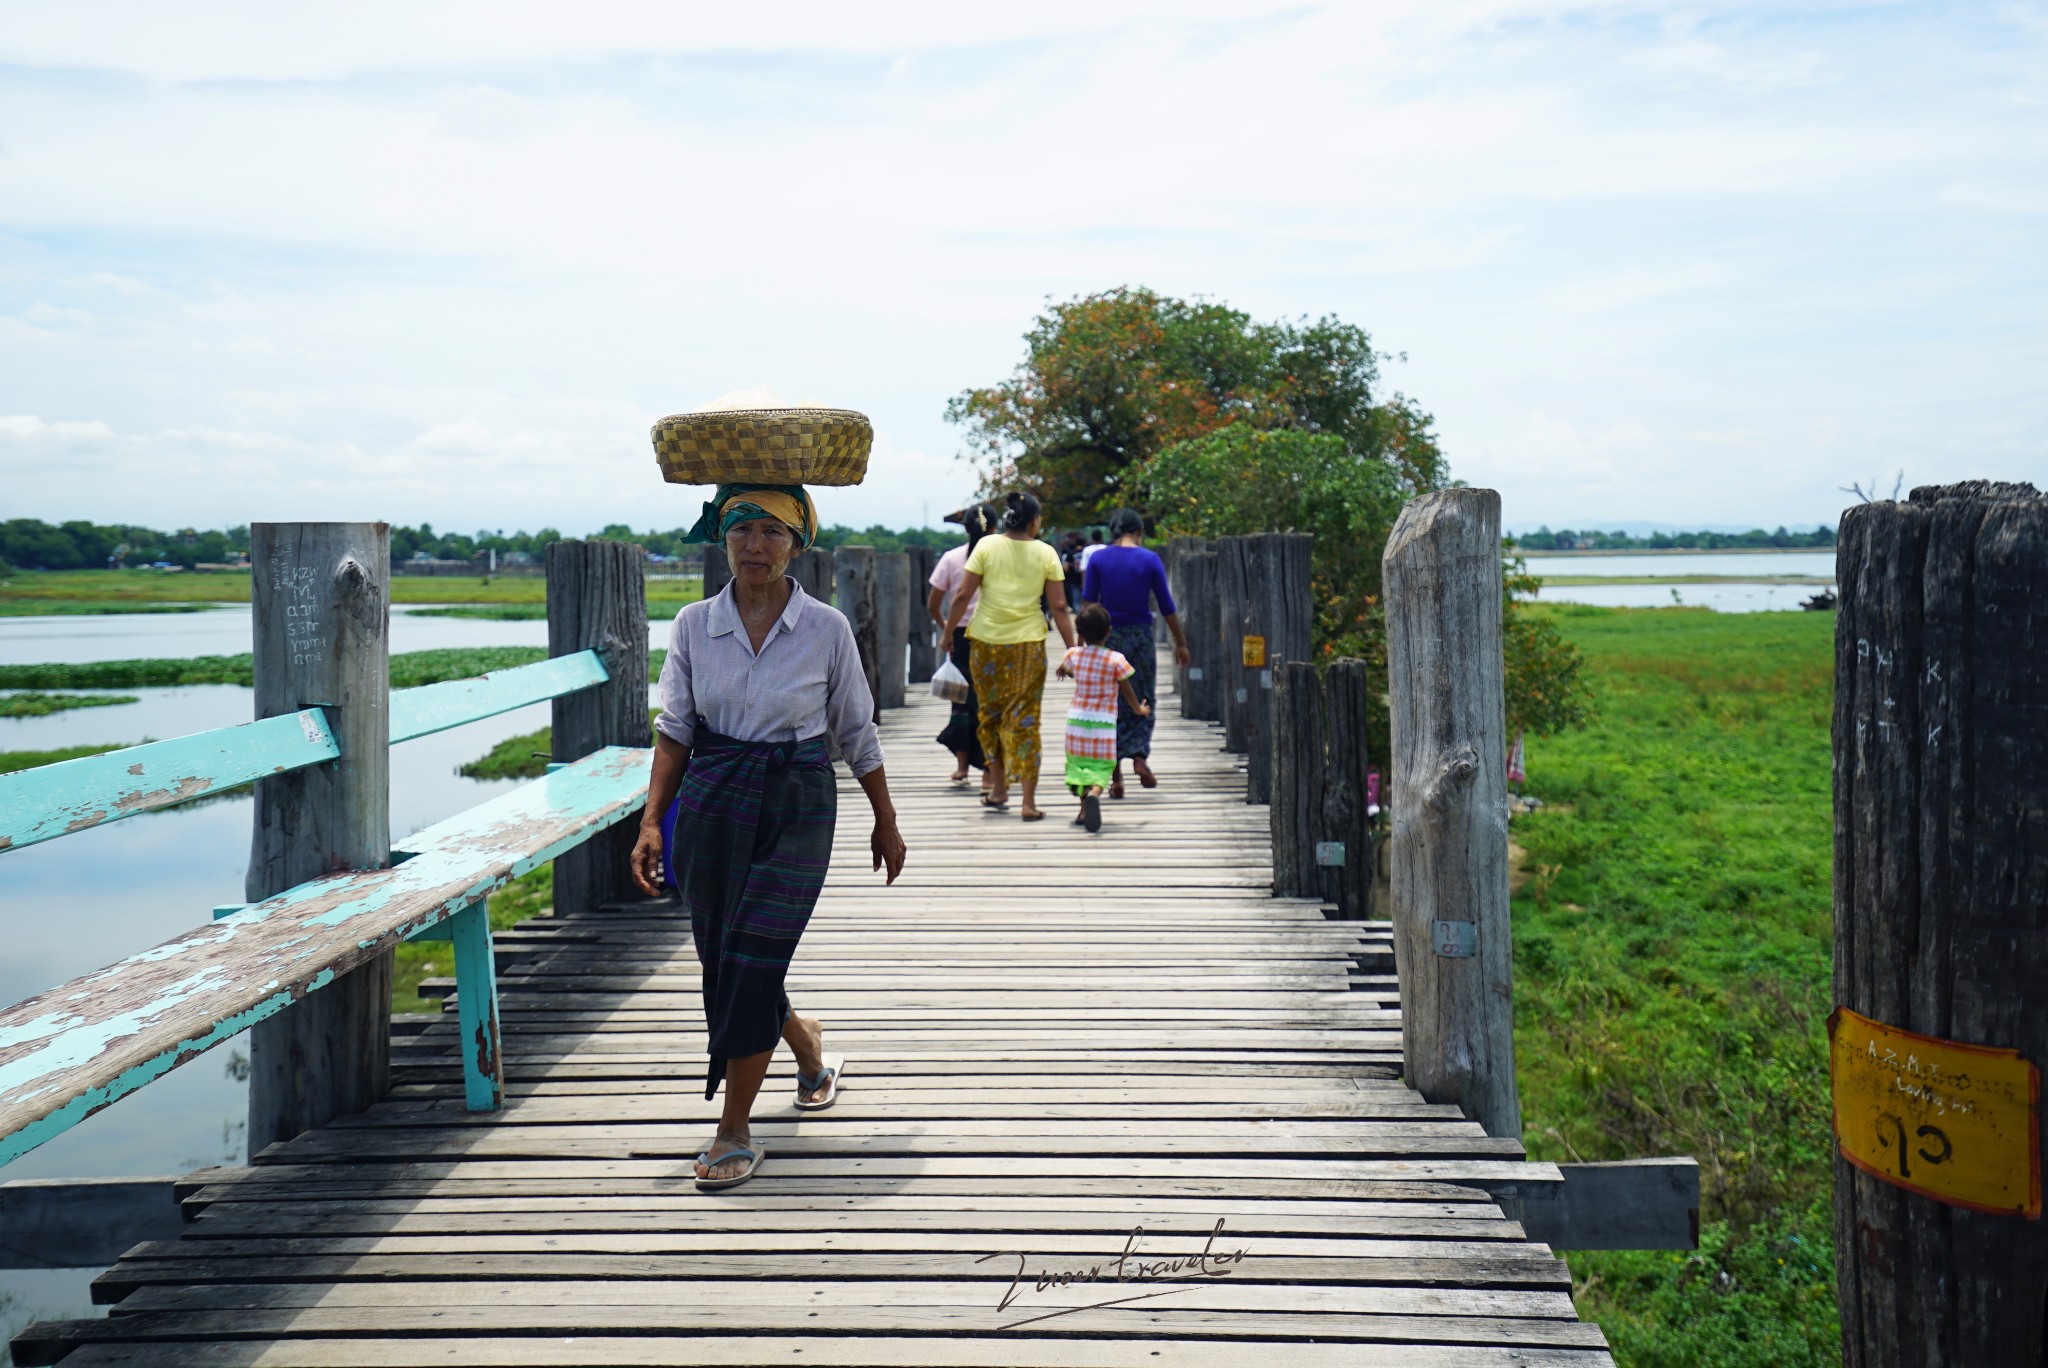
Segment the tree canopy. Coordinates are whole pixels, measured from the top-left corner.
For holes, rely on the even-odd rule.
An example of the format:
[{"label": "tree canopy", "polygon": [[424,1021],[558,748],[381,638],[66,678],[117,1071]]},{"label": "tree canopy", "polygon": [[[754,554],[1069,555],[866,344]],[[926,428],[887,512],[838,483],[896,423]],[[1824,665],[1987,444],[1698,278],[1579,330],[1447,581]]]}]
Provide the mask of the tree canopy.
[{"label": "tree canopy", "polygon": [[[1024,487],[1041,497],[1051,524],[1096,522],[1118,505],[1138,508],[1161,535],[1220,536],[1293,529],[1314,534],[1315,643],[1320,656],[1359,655],[1384,679],[1384,624],[1379,609],[1382,552],[1395,519],[1408,499],[1451,482],[1430,415],[1405,395],[1379,393],[1379,360],[1366,330],[1336,318],[1263,324],[1218,302],[1176,299],[1141,288],[1119,288],[1051,305],[1025,334],[1026,358],[1007,381],[956,395],[946,417],[965,428],[989,493]],[[1509,563],[1505,633],[1508,726],[1540,734],[1582,724],[1591,710],[1575,652],[1548,621],[1526,609],[1536,583]],[[1371,744],[1385,746],[1385,713],[1379,707]]]},{"label": "tree canopy", "polygon": [[1379,358],[1366,331],[1336,318],[1262,323],[1219,302],[1174,299],[1143,288],[1118,288],[1052,305],[1025,334],[1027,357],[1007,381],[959,393],[947,406],[947,419],[967,429],[969,446],[991,489],[1028,488],[1040,497],[1052,522],[1091,523],[1121,504],[1151,512],[1152,499],[1141,472],[1146,461],[1176,443],[1233,427],[1330,435],[1355,458],[1383,463],[1409,494],[1442,484],[1444,462],[1429,432],[1429,418],[1400,396],[1376,400]]}]

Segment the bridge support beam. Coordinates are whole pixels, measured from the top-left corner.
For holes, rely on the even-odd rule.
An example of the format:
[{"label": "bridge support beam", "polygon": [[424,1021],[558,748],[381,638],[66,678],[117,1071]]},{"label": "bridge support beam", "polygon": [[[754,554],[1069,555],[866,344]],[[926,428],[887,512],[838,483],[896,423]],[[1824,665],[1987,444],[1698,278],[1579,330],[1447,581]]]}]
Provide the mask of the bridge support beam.
[{"label": "bridge support beam", "polygon": [[[258,523],[251,530],[254,702],[258,720],[320,706],[340,747],[339,759],[256,781],[254,829],[245,895],[252,903],[336,870],[383,868],[389,863],[389,527],[381,523]],[[252,1154],[340,1115],[363,1110],[381,1097],[390,1083],[388,1027],[392,959],[388,952],[252,1028],[248,1142]]]},{"label": "bridge support beam", "polygon": [[1504,720],[1503,609],[1499,495],[1491,490],[1453,489],[1425,494],[1406,505],[1390,535],[1383,558],[1390,702],[1392,799],[1391,910],[1403,1006],[1403,1049],[1407,1081],[1431,1102],[1457,1103],[1493,1137],[1521,1137],[1513,1048]]},{"label": "bridge support beam", "polygon": [[[1834,1002],[1865,1024],[1831,1018],[1836,1272],[1846,1365],[2038,1364],[2048,1358],[2048,1221],[2039,1220],[2039,1175],[2048,1152],[2037,1070],[2048,1065],[2048,726],[2044,726],[2043,679],[2048,673],[2048,499],[2028,485],[1970,481],[1849,508],[1839,525],[1833,721]],[[1872,1028],[1896,1035],[1880,1056]]]},{"label": "bridge support beam", "polygon": [[[648,712],[648,624],[643,550],[635,544],[601,541],[559,541],[546,548],[548,643],[551,658],[594,649],[607,670],[607,683],[553,699],[551,759],[559,764],[579,760],[606,746],[648,747],[652,735]],[[634,824],[623,822],[557,857],[553,864],[553,888],[556,908],[581,909],[639,895],[630,881],[630,855],[637,836]]]}]

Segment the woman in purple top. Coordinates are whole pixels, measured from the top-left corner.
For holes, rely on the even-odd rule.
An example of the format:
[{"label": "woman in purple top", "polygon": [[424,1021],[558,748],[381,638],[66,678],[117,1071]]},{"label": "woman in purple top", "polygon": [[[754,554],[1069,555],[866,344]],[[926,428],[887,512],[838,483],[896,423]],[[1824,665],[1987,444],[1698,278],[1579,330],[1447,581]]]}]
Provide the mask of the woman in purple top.
[{"label": "woman in purple top", "polygon": [[[1100,603],[1110,614],[1113,631],[1107,646],[1123,654],[1138,670],[1131,682],[1137,697],[1157,711],[1157,664],[1152,611],[1155,599],[1174,641],[1176,664],[1185,669],[1191,657],[1159,555],[1144,547],[1144,519],[1134,510],[1124,507],[1112,516],[1109,527],[1113,542],[1089,556],[1082,591],[1082,601]],[[1123,798],[1122,761],[1128,758],[1143,787],[1156,788],[1157,780],[1148,763],[1153,731],[1153,716],[1140,714],[1120,699],[1117,732],[1117,762],[1109,797]]]}]

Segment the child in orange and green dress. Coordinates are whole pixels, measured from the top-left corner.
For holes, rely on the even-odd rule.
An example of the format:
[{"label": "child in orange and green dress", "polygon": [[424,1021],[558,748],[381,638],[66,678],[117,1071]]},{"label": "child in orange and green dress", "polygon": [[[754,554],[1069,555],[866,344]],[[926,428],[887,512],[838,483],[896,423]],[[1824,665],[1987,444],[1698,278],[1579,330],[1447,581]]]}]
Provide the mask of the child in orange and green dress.
[{"label": "child in orange and green dress", "polygon": [[1076,613],[1075,626],[1083,644],[1069,649],[1058,668],[1058,676],[1075,680],[1074,694],[1067,713],[1065,739],[1067,785],[1081,799],[1081,814],[1074,823],[1093,833],[1101,828],[1100,797],[1112,780],[1116,761],[1117,705],[1119,694],[1139,716],[1149,716],[1151,706],[1138,698],[1130,682],[1136,669],[1124,655],[1104,647],[1112,629],[1108,611],[1099,603],[1087,603]]}]

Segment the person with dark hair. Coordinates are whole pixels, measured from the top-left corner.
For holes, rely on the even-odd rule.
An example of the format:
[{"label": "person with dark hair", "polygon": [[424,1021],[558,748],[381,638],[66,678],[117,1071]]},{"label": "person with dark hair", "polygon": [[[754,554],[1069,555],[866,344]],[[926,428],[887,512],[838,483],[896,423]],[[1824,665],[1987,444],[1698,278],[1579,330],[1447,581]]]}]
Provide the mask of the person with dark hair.
[{"label": "person with dark hair", "polygon": [[828,741],[835,745],[871,805],[873,866],[894,883],[907,856],[887,782],[871,696],[848,618],[808,595],[787,572],[792,558],[814,542],[818,520],[814,503],[803,486],[721,485],[688,540],[723,544],[733,573],[723,590],[678,612],[657,689],[660,703],[647,797],[631,859],[631,877],[649,897],[673,885],[687,910],[700,969],[707,1038],[706,1101],[725,1083],[725,1101],[715,1137],[696,1158],[696,1184],[705,1191],[733,1188],[755,1176],[766,1150],[750,1136],[751,1113],[778,1043],[788,1044],[797,1061],[797,1108],[822,1111],[838,1099],[846,1061],[825,1051],[822,1024],[794,1014],[785,979],[832,862],[839,791]]},{"label": "person with dark hair", "polygon": [[[1112,543],[1090,556],[1081,595],[1084,602],[1099,603],[1107,610],[1113,626],[1108,645],[1128,658],[1137,672],[1132,682],[1138,698],[1155,708],[1157,701],[1157,665],[1152,608],[1155,600],[1173,639],[1177,664],[1185,669],[1191,657],[1160,557],[1143,545],[1146,529],[1143,517],[1133,509],[1121,507],[1111,518],[1109,528]],[[1149,706],[1143,714],[1130,705],[1118,708],[1115,766],[1109,790],[1111,799],[1124,798],[1122,762],[1128,758],[1143,787],[1154,788],[1158,782],[1149,764],[1154,722]]]},{"label": "person with dark hair", "polygon": [[1060,561],[1052,547],[1039,539],[1042,509],[1036,497],[1020,490],[1006,496],[1000,536],[985,536],[967,558],[962,580],[946,619],[940,648],[949,652],[970,600],[976,601],[966,633],[972,638],[972,675],[979,702],[979,734],[991,783],[982,801],[990,809],[1006,809],[1009,783],[1014,779],[1022,788],[1022,819],[1036,822],[1044,817],[1035,800],[1040,758],[1040,714],[1046,671],[1045,618],[1040,609],[1041,594],[1064,643],[1071,647],[1075,640]]},{"label": "person with dark hair", "polygon": [[1076,823],[1092,833],[1101,830],[1100,798],[1113,773],[1119,703],[1149,717],[1151,706],[1136,696],[1131,683],[1136,668],[1122,653],[1104,647],[1112,629],[1109,613],[1098,603],[1086,603],[1076,616],[1076,626],[1084,644],[1068,650],[1056,672],[1062,677],[1075,679],[1075,690],[1067,713],[1065,734],[1066,782],[1082,803]]},{"label": "person with dark hair", "polygon": [[[954,754],[957,764],[951,779],[954,784],[965,784],[971,768],[983,771],[982,789],[986,794],[989,780],[978,732],[978,699],[972,685],[971,642],[967,633],[956,634],[949,654],[953,664],[969,679],[969,689],[964,699],[953,703],[949,722],[936,739]],[[950,605],[959,593],[967,560],[974,548],[995,527],[996,511],[986,504],[975,504],[964,510],[960,520],[968,541],[942,554],[930,578],[926,608],[932,620],[944,627]],[[972,614],[977,596],[968,596],[965,611]]]}]

